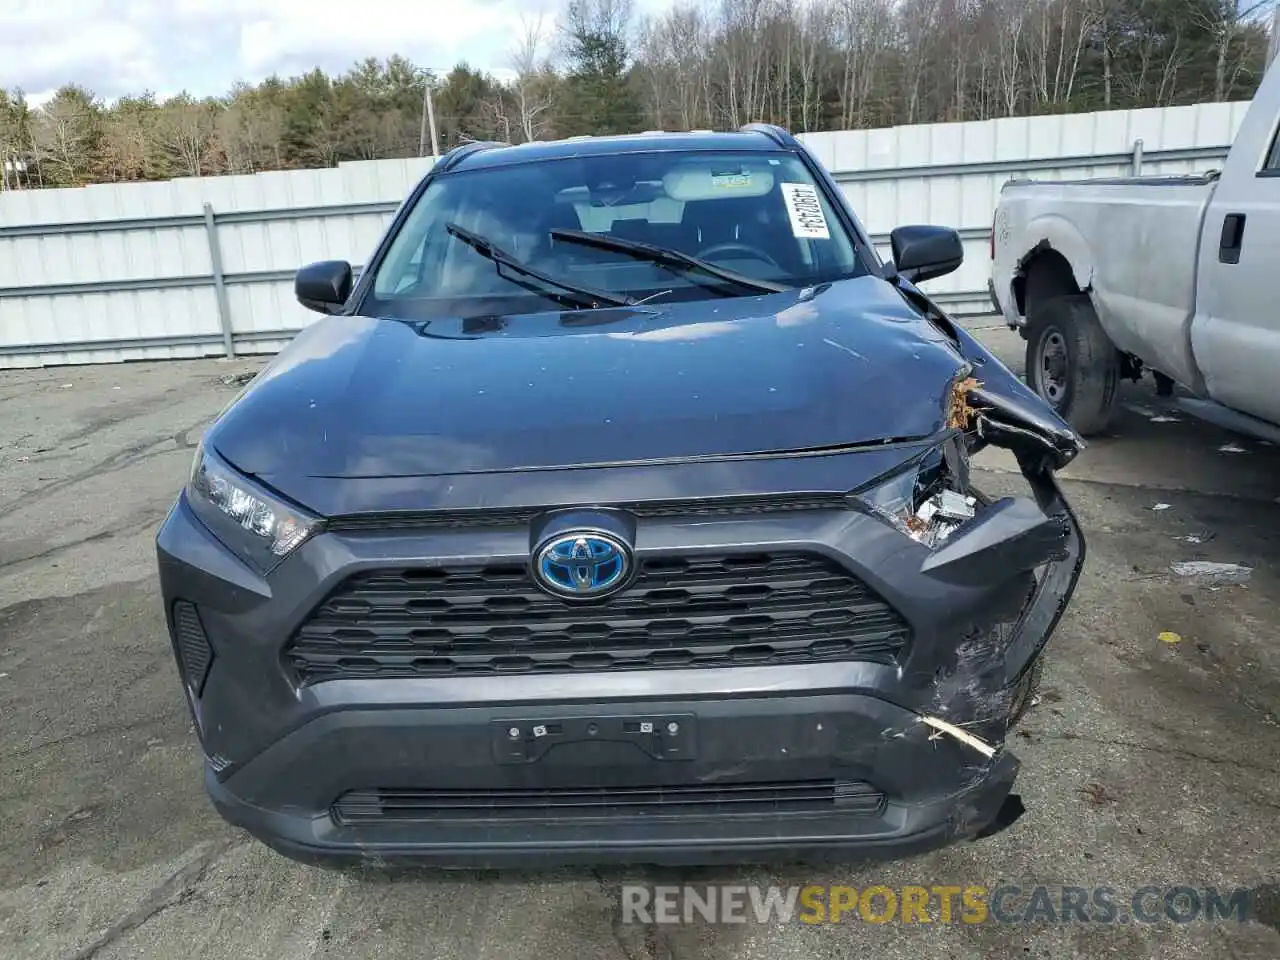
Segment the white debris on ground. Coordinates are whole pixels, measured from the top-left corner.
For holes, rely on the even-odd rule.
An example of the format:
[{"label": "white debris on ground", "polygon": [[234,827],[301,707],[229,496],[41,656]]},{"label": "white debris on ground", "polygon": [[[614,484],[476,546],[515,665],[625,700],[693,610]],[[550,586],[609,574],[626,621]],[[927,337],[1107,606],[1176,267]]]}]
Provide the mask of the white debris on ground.
[{"label": "white debris on ground", "polygon": [[1216,586],[1246,583],[1251,577],[1253,568],[1239,564],[1204,561],[1182,561],[1171,564],[1171,569],[1176,575],[1190,578],[1200,583]]},{"label": "white debris on ground", "polygon": [[1219,447],[1218,451],[1223,453],[1238,454],[1248,453],[1248,450],[1233,442],[1229,442]]},{"label": "white debris on ground", "polygon": [[1160,502],[1162,503],[1156,503],[1151,509],[1154,511],[1162,511],[1170,509],[1171,504]]}]

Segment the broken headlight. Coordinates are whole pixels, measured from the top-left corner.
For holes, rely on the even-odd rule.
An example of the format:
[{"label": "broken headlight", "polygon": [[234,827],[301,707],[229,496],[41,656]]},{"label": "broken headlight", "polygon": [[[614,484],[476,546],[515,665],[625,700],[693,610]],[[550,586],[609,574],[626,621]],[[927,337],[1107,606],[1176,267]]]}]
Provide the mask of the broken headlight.
[{"label": "broken headlight", "polygon": [[222,543],[263,574],[268,573],[317,529],[318,519],[263,489],[235,471],[227,464],[202,447],[196,453],[188,485],[188,499],[197,515]]},{"label": "broken headlight", "polygon": [[871,486],[855,494],[856,499],[910,538],[931,548],[936,547],[976,513],[977,499],[969,493],[967,481],[967,458],[962,443],[949,443],[929,451],[888,477],[879,479]]}]

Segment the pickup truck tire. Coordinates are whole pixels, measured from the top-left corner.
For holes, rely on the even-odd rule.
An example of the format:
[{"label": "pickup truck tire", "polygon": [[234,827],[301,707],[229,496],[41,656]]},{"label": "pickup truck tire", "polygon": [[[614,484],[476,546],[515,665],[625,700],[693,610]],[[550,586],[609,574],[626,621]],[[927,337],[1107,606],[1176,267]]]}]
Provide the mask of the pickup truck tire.
[{"label": "pickup truck tire", "polygon": [[1103,329],[1088,297],[1084,295],[1055,296],[1029,305],[1026,329],[1026,375],[1028,384],[1065,420],[1082,435],[1097,434],[1106,429],[1114,413],[1121,370],[1121,355]]}]

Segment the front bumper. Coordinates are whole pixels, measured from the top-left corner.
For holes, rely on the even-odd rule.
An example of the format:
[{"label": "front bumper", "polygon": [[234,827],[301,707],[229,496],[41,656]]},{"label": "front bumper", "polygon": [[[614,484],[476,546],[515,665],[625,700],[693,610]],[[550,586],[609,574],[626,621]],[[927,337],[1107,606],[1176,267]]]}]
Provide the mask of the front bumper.
[{"label": "front bumper", "polygon": [[[697,719],[698,757],[688,761],[655,761],[629,745],[611,744],[603,751],[558,754],[561,747],[532,764],[504,771],[503,784],[536,783],[545,791],[554,783],[602,784],[621,794],[629,783],[731,783],[745,779],[753,785],[801,781],[814,793],[818,782],[861,783],[870,775],[887,795],[875,810],[857,798],[848,811],[836,800],[828,810],[735,811],[733,798],[706,812],[627,814],[601,807],[592,816],[456,818],[441,817],[350,823],[324,803],[347,782],[377,783],[395,775],[420,784],[442,770],[489,785],[498,769],[489,745],[494,721],[506,724],[529,710],[460,708],[439,710],[343,711],[315,721],[285,739],[225,783],[207,768],[205,784],[220,814],[288,857],[314,863],[357,865],[408,862],[485,868],[581,863],[703,864],[775,859],[889,858],[921,853],[973,835],[994,820],[1015,779],[1019,761],[1006,751],[988,763],[960,744],[932,741],[909,713],[870,696],[835,696],[645,702],[643,714]],[[290,800],[303,802],[303,809],[277,800],[255,807],[239,794],[269,793],[284,778],[292,782]],[[607,716],[638,705],[610,702],[556,709],[552,715]],[[894,741],[886,731],[918,730]]]},{"label": "front bumper", "polygon": [[[528,556],[527,529],[324,534],[307,543],[265,579],[234,560],[180,499],[157,536],[161,579],[178,665],[190,681],[173,612],[176,600],[195,605],[213,660],[187,694],[207,760],[206,783],[219,813],[286,855],[302,859],[374,862],[407,859],[454,865],[590,862],[688,863],[762,858],[900,856],[976,835],[992,821],[1013,784],[1018,762],[1002,746],[1022,689],[1072,591],[1084,556],[1081,535],[1049,472],[1034,479],[1035,499],[1002,500],[933,553],[875,517],[854,511],[817,510],[774,518],[645,522],[637,533],[637,554],[775,547],[821,553],[852,570],[904,615],[913,629],[909,649],[894,663],[847,661],[792,665],[423,678],[339,679],[303,686],[290,674],[281,651],[306,616],[351,573],[395,565]],[[992,758],[923,724],[923,715],[942,717],[998,747]],[[357,818],[343,815],[344,796],[421,793],[417,806],[378,801]],[[590,726],[607,733],[641,721],[652,724],[658,738],[582,734]],[[541,748],[535,726],[575,732],[551,749]],[[649,799],[620,812],[607,802],[632,790]],[[674,754],[660,745],[669,722],[682,729]],[[497,796],[521,798],[515,807],[476,811]],[[598,804],[562,805],[560,799],[593,791]],[[1032,569],[1043,571],[1029,601],[1027,587]]]}]

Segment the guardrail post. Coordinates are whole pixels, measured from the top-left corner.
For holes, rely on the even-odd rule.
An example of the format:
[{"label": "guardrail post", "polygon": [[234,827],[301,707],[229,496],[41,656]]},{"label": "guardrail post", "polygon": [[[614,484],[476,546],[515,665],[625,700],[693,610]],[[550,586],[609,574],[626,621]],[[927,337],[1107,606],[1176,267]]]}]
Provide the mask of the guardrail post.
[{"label": "guardrail post", "polygon": [[235,359],[235,349],[230,309],[227,294],[221,252],[214,211],[210,203],[204,202],[203,207],[204,221],[208,245],[218,313],[226,358]]},{"label": "guardrail post", "polygon": [[1142,176],[1143,159],[1144,143],[1142,139],[1136,139],[1133,145],[1132,162],[1132,176]]}]

